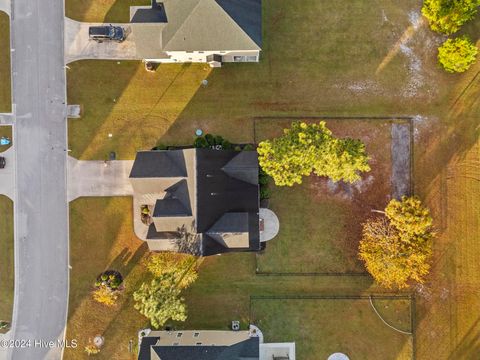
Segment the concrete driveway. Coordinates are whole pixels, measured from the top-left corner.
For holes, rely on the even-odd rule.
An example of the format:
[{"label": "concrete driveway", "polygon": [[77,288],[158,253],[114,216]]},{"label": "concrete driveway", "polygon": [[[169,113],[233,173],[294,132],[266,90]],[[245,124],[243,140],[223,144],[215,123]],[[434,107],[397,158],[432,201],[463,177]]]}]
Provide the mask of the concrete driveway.
[{"label": "concrete driveway", "polygon": [[11,4],[10,0],[0,0],[0,11],[2,11],[10,15],[11,11]]},{"label": "concrete driveway", "polygon": [[14,200],[15,176],[15,150],[13,144],[9,149],[4,152],[0,152],[0,156],[6,158],[6,165],[4,169],[0,169],[0,194],[8,196],[12,200]]},{"label": "concrete driveway", "polygon": [[105,162],[103,161],[81,161],[69,156],[68,161],[68,202],[80,197],[113,196],[133,196],[133,190],[129,180],[129,175],[134,161],[127,161],[118,160]]},{"label": "concrete driveway", "polygon": [[119,60],[142,60],[136,56],[136,47],[130,25],[128,24],[111,24],[121,26],[127,31],[127,37],[124,41],[120,43],[113,41],[105,41],[101,43],[89,40],[89,26],[107,25],[99,23],[88,23],[78,22],[66,17],[65,18],[65,37],[64,39],[65,63],[83,59],[96,59]]}]

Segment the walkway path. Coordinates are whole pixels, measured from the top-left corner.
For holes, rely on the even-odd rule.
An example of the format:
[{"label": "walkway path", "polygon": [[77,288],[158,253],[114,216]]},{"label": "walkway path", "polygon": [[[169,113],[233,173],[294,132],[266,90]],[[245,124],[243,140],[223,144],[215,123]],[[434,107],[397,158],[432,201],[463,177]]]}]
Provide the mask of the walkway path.
[{"label": "walkway path", "polygon": [[392,196],[397,199],[404,195],[409,195],[411,191],[411,124],[409,121],[408,123],[396,123],[392,124],[391,132],[392,140],[391,146],[392,162]]},{"label": "walkway path", "polygon": [[80,161],[72,157],[68,157],[68,202],[82,196],[133,196],[133,190],[129,180],[129,175],[134,161],[120,161],[120,160],[104,162],[105,161]]}]

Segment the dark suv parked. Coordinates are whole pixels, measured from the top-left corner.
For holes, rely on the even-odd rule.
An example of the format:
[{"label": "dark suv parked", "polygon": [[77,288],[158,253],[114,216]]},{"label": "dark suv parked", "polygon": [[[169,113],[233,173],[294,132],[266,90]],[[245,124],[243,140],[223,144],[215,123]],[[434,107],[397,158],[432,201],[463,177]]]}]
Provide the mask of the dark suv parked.
[{"label": "dark suv parked", "polygon": [[115,41],[120,42],[124,41],[126,36],[125,31],[122,27],[118,26],[108,25],[106,26],[93,26],[89,27],[89,38],[98,42],[101,42],[105,40],[110,41]]},{"label": "dark suv parked", "polygon": [[6,162],[5,158],[4,157],[0,157],[0,169],[1,169],[5,168]]}]

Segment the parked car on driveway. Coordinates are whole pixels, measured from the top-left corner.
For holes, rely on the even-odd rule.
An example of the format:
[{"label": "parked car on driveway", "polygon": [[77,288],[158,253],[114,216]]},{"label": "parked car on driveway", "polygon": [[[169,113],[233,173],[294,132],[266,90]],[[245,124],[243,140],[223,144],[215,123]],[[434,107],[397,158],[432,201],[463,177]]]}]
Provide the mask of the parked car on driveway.
[{"label": "parked car on driveway", "polygon": [[108,41],[115,41],[120,42],[124,41],[126,37],[126,33],[124,29],[120,26],[107,25],[105,26],[89,26],[89,39],[99,42]]},{"label": "parked car on driveway", "polygon": [[6,163],[6,159],[4,157],[0,157],[0,169],[6,168],[5,167]]}]

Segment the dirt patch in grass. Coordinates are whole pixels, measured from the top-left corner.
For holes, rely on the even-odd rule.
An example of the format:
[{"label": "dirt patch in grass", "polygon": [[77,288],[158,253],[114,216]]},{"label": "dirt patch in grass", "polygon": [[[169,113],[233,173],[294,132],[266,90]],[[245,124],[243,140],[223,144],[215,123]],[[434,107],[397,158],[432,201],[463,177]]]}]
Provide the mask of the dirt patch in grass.
[{"label": "dirt patch in grass", "polygon": [[[265,337],[265,342],[295,342],[297,359],[309,360],[325,359],[334,352],[343,352],[352,359],[396,359],[412,359],[412,337],[396,332],[385,325],[377,316],[371,307],[368,299],[252,299],[252,320],[262,331]],[[376,307],[382,308],[384,317],[393,325],[409,330],[410,324],[410,300],[382,300],[375,303]],[[305,314],[316,314],[309,317]]]},{"label": "dirt patch in grass", "polygon": [[10,61],[10,23],[9,16],[5,13],[0,11],[0,80],[0,112],[4,112],[6,113],[11,112],[11,84]]},{"label": "dirt patch in grass", "polygon": [[4,321],[11,322],[13,308],[14,290],[14,257],[13,206],[13,202],[8,198],[6,196],[0,195],[0,321]]},{"label": "dirt patch in grass", "polygon": [[[364,272],[363,266],[357,258],[358,246],[361,235],[361,224],[372,215],[371,209],[383,209],[391,197],[391,121],[350,119],[327,120],[327,125],[337,137],[351,137],[361,139],[366,145],[368,154],[372,157],[370,163],[372,170],[364,175],[361,180],[353,184],[347,184],[342,182],[334,183],[325,178],[313,175],[305,179],[303,184],[290,187],[280,187],[270,186],[272,193],[269,206],[280,218],[280,234],[268,243],[265,251],[258,255],[258,271],[265,272],[307,273],[355,273]],[[257,118],[256,125],[257,141],[280,135],[283,129],[290,126],[292,119],[270,120]]]}]

